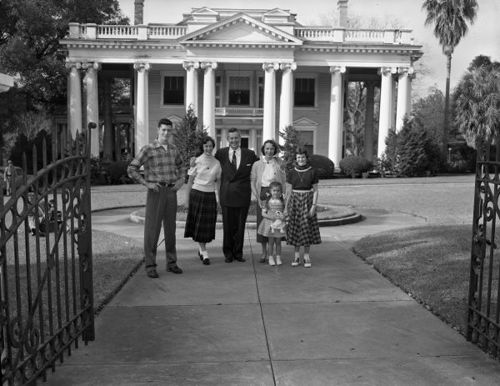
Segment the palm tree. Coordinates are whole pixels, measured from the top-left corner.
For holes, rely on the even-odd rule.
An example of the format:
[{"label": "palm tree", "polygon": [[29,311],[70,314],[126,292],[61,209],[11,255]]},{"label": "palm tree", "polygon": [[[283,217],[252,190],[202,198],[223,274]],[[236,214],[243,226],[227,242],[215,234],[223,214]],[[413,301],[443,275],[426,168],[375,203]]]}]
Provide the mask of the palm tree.
[{"label": "palm tree", "polygon": [[498,161],[500,154],[500,63],[496,62],[491,62],[480,56],[475,58],[468,70],[462,78],[455,90],[454,97],[456,108],[456,115],[455,120],[460,131],[464,136],[468,144],[473,147],[478,148],[481,143],[485,144],[496,143],[496,156]]},{"label": "palm tree", "polygon": [[478,5],[476,0],[424,0],[422,7],[427,13],[425,25],[434,24],[434,34],[438,39],[443,51],[447,58],[447,72],[445,96],[445,105],[443,131],[443,154],[447,153],[448,139],[449,113],[450,85],[451,60],[454,49],[458,44],[463,36],[467,33],[468,27],[467,23],[473,24],[476,16]]}]

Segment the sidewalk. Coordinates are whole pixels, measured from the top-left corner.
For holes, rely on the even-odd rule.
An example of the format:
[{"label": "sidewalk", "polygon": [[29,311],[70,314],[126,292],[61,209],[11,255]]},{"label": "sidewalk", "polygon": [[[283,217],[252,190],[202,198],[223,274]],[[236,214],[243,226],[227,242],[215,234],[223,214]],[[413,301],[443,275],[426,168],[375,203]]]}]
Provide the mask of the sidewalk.
[{"label": "sidewalk", "polygon": [[[80,347],[53,373],[48,374],[48,385],[382,385],[500,385],[500,364],[490,358],[388,281],[352,253],[349,248],[353,241],[363,235],[389,229],[419,224],[421,219],[406,215],[374,212],[364,222],[344,226],[321,228],[323,243],[312,248],[313,265],[311,269],[290,267],[291,248],[284,245],[285,264],[279,268],[258,263],[260,247],[254,240],[255,230],[248,230],[245,248],[246,263],[224,263],[221,252],[221,231],[209,249],[213,265],[205,266],[199,261],[193,243],[183,238],[183,229],[177,230],[179,264],[184,270],[183,276],[160,271],[160,279],[151,280],[140,270],[96,319],[96,341]],[[126,211],[121,210],[117,216],[95,215],[93,229],[122,230],[121,221],[126,221]],[[142,237],[142,226],[127,223],[126,234]],[[163,251],[159,251],[159,263],[164,263]]]}]

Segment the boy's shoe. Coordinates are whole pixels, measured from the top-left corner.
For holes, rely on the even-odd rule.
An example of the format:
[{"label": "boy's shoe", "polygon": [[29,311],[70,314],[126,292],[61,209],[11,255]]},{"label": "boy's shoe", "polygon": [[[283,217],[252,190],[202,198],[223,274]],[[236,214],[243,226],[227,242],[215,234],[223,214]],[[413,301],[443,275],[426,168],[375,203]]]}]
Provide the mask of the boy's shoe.
[{"label": "boy's shoe", "polygon": [[296,267],[299,266],[300,262],[300,257],[295,257],[291,264],[292,267]]},{"label": "boy's shoe", "polygon": [[167,272],[171,272],[175,274],[182,274],[183,272],[181,268],[176,265],[168,267],[167,268]]},{"label": "boy's shoe", "polygon": [[275,266],[276,264],[273,256],[269,256],[269,265],[271,266]]},{"label": "boy's shoe", "polygon": [[278,255],[276,257],[276,265],[282,265],[281,257]]},{"label": "boy's shoe", "polygon": [[155,268],[153,267],[149,268],[147,268],[146,273],[149,278],[159,278],[159,276]]}]

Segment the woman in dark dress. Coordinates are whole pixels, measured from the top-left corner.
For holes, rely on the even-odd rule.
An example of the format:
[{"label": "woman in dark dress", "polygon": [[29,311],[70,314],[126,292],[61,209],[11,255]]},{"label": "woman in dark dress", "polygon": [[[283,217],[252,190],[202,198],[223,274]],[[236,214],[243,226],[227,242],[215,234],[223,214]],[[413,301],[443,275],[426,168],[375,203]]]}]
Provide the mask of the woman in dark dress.
[{"label": "woman in dark dress", "polygon": [[318,197],[318,179],[316,171],[308,162],[308,156],[305,149],[298,149],[296,155],[296,161],[293,169],[287,172],[287,199],[285,212],[288,214],[287,244],[295,246],[295,253],[292,265],[294,268],[300,264],[300,246],[304,249],[303,260],[304,268],[310,268],[312,264],[311,259],[309,254],[311,245],[321,243],[318,220],[317,221],[316,209]]}]

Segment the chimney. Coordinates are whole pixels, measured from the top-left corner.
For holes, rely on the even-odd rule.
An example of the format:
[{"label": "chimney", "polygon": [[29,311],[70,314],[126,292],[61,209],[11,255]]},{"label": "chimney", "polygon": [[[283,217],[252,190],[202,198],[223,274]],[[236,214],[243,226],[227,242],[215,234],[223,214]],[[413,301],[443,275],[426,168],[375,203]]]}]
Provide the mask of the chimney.
[{"label": "chimney", "polygon": [[134,24],[137,25],[141,25],[144,23],[143,16],[144,4],[144,0],[134,0]]},{"label": "chimney", "polygon": [[347,18],[348,0],[338,0],[337,2],[337,6],[339,14],[339,26],[345,28],[347,28]]}]

